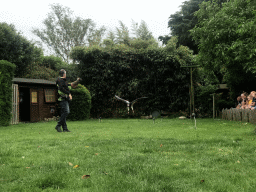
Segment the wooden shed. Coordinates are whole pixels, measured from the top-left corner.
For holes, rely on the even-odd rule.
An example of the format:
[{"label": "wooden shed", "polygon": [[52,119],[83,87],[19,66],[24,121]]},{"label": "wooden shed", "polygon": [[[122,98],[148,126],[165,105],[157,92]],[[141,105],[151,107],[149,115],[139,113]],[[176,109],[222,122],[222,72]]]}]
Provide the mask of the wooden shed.
[{"label": "wooden shed", "polygon": [[13,89],[12,104],[13,102],[12,117],[11,124],[16,124],[19,122],[37,122],[45,119],[46,118],[53,118],[53,116],[56,112],[57,106],[57,90],[56,83],[51,81],[40,79],[13,78]]}]

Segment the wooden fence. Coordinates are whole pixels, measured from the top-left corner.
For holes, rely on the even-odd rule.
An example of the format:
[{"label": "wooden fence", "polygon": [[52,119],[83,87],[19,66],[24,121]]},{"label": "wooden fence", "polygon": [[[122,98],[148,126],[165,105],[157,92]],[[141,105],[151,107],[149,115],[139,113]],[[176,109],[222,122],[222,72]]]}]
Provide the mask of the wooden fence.
[{"label": "wooden fence", "polygon": [[18,84],[12,84],[13,93],[12,96],[12,113],[11,124],[18,124],[19,120],[19,105],[18,100],[19,96],[18,89]]},{"label": "wooden fence", "polygon": [[254,124],[256,124],[256,110],[244,109],[239,109],[233,108],[231,109],[223,109],[222,112],[222,119],[226,120],[230,120],[239,121],[248,122]]}]

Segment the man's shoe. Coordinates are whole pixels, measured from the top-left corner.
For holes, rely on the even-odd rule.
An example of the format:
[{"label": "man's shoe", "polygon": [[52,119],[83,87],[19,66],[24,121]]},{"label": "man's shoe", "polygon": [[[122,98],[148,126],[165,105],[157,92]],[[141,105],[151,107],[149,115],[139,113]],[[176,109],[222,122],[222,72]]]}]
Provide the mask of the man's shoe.
[{"label": "man's shoe", "polygon": [[66,129],[64,129],[63,132],[72,132],[70,130]]},{"label": "man's shoe", "polygon": [[62,132],[61,128],[59,127],[55,127],[55,128],[57,131],[58,132]]}]

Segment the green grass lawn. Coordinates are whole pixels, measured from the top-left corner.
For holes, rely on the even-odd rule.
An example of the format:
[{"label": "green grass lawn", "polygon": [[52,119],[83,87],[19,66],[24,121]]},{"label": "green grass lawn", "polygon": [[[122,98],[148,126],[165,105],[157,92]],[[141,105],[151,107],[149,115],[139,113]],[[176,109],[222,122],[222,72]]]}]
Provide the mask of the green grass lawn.
[{"label": "green grass lawn", "polygon": [[206,119],[197,119],[197,129],[193,128],[195,122],[191,120],[167,119],[157,119],[154,125],[152,120],[140,119],[103,119],[101,123],[97,120],[67,122],[69,128],[72,132],[59,133],[55,131],[56,122],[47,122],[20,124],[7,127],[0,127],[0,191],[73,191],[108,191],[112,192],[119,191],[144,191],[193,192],[228,191],[233,192],[256,191],[256,136],[253,132],[255,126],[248,123]]}]

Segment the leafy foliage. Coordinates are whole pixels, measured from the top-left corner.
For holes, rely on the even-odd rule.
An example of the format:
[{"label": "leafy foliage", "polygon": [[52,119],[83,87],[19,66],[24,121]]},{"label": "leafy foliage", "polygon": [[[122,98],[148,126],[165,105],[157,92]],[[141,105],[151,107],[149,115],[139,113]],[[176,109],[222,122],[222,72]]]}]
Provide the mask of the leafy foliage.
[{"label": "leafy foliage", "polygon": [[11,113],[12,109],[12,80],[14,75],[15,67],[17,67],[13,64],[5,60],[0,60],[0,125],[2,126],[6,126],[10,125],[11,117],[12,117]]},{"label": "leafy foliage", "polygon": [[22,78],[40,79],[51,80],[49,81],[54,81],[56,80],[56,76],[58,76],[58,72],[57,72],[50,68],[49,67],[41,66],[37,63],[32,63],[27,66],[26,71],[28,71]]},{"label": "leafy foliage", "polygon": [[116,44],[124,44],[131,47],[138,49],[142,49],[142,48],[146,49],[150,46],[158,47],[158,42],[153,38],[152,34],[149,30],[147,25],[145,21],[142,20],[140,25],[134,21],[132,19],[132,30],[131,28],[132,33],[130,33],[129,28],[121,21],[119,21],[119,27],[116,27],[116,33],[112,32],[114,31],[109,31],[107,38],[103,40],[103,43],[104,47],[111,47]]},{"label": "leafy foliage", "polygon": [[35,47],[34,44],[27,40],[19,33],[18,33],[13,25],[9,25],[6,23],[0,23],[0,60],[6,60],[16,65],[15,76],[15,77],[24,75],[26,67],[26,66],[32,62],[36,61],[40,58],[41,52],[41,50]]},{"label": "leafy foliage", "polygon": [[133,33],[135,36],[135,38],[143,40],[149,40],[153,38],[152,32],[150,32],[147,25],[145,21],[142,20],[140,25],[137,24],[139,23],[134,23],[136,22],[132,20],[132,29]]},{"label": "leafy foliage", "polygon": [[[172,36],[178,36],[178,45],[188,46],[188,47],[194,51],[194,55],[198,53],[198,46],[192,37],[189,30],[193,29],[196,25],[198,22],[198,18],[193,14],[200,9],[199,5],[205,0],[188,0],[183,2],[183,5],[180,6],[181,10],[176,12],[175,14],[170,15],[168,23],[168,27],[170,28]],[[165,40],[172,37],[165,36],[166,37],[160,36],[159,39],[165,44],[168,42]],[[225,2],[228,0],[219,0],[217,1],[216,2],[217,6],[221,6],[223,2]]]},{"label": "leafy foliage", "polygon": [[154,48],[153,47],[157,48],[158,46],[158,44],[154,38],[148,39],[149,40],[145,40],[138,38],[136,39],[134,39],[130,41],[130,47],[137,49],[146,49],[150,47]]},{"label": "leafy foliage", "polygon": [[232,89],[232,96],[235,100],[235,94],[241,94],[242,91],[249,91],[254,90],[255,79],[254,74],[256,72],[255,67],[255,58],[256,56],[254,46],[256,41],[254,32],[256,15],[255,17],[254,11],[256,8],[255,1],[232,0],[226,3],[223,3],[221,7],[215,1],[211,2],[205,2],[200,5],[200,9],[196,14],[199,21],[198,25],[191,31],[193,37],[199,44],[199,54],[195,61],[199,63],[208,71],[214,71],[216,76],[222,78],[218,78],[220,83],[223,82],[227,82],[228,86]]},{"label": "leafy foliage", "polygon": [[85,47],[77,47],[72,50],[71,56],[74,60],[79,61],[77,68],[83,80],[82,84],[86,84],[92,95],[92,116],[102,116],[102,113],[108,112],[107,116],[113,116],[115,109],[126,109],[125,103],[117,102],[114,98],[114,94],[131,101],[142,96],[146,96],[150,98],[140,102],[145,102],[143,110],[148,113],[154,109],[162,109],[175,110],[187,108],[189,76],[189,71],[180,68],[180,65],[183,65],[187,62],[191,62],[192,58],[192,53],[184,46],[176,48],[175,42],[171,42],[175,45],[171,53],[169,45],[164,48],[154,47],[150,46],[145,49],[136,49],[130,46],[123,44],[113,46],[110,48],[104,48],[96,46],[87,48]]},{"label": "leafy foliage", "polygon": [[128,27],[126,26],[125,25],[122,21],[119,21],[120,27],[118,27],[120,28],[116,27],[116,35],[115,42],[118,44],[122,44],[129,45],[129,42],[131,38],[130,39]]},{"label": "leafy foliage", "polygon": [[53,55],[49,55],[51,56],[44,56],[42,57],[42,61],[38,64],[45,67],[47,67],[53,70],[58,71],[63,68],[67,67],[68,65],[64,62],[63,61],[60,57],[57,57]]},{"label": "leafy foliage", "polygon": [[73,97],[71,102],[70,103],[70,110],[72,111],[67,118],[71,120],[84,120],[88,119],[90,115],[91,103],[91,96],[89,90],[84,86],[80,84],[79,83],[76,89],[72,89],[70,90],[71,94]]},{"label": "leafy foliage", "polygon": [[69,54],[72,47],[86,45],[86,43],[95,44],[101,36],[105,29],[102,26],[99,30],[95,30],[95,25],[91,19],[83,19],[77,16],[75,19],[71,18],[72,13],[70,9],[66,7],[62,7],[62,6],[58,4],[54,5],[55,4],[51,5],[52,12],[48,16],[43,22],[46,28],[46,29],[40,31],[39,29],[33,29],[33,33],[39,37],[42,41],[44,43],[51,49],[66,62],[69,63],[70,61]]}]

